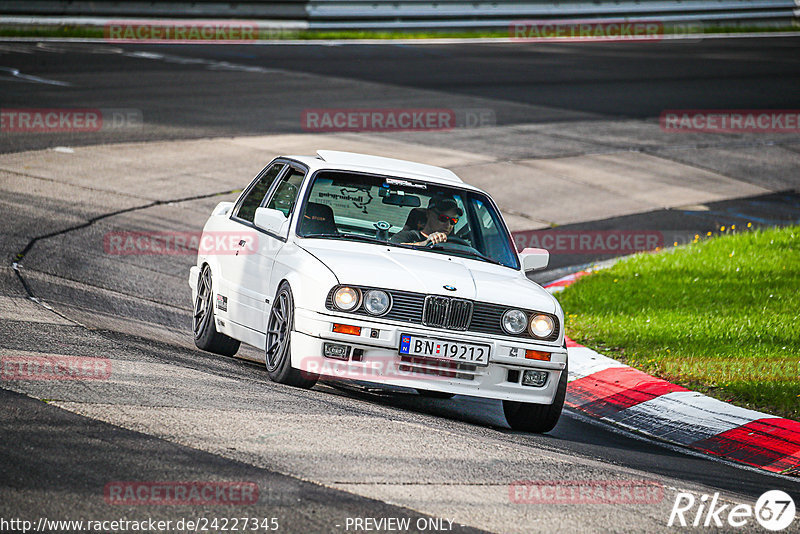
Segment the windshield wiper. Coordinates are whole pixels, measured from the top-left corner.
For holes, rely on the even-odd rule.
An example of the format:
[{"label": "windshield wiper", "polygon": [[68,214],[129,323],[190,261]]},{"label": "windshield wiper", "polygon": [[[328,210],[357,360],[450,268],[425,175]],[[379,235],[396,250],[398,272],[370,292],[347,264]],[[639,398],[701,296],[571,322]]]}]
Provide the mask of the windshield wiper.
[{"label": "windshield wiper", "polygon": [[319,233],[317,234],[312,234],[304,235],[305,238],[320,238],[343,239],[349,239],[373,243],[386,244],[387,241],[380,240],[374,237],[366,236],[357,234],[333,233]]},{"label": "windshield wiper", "polygon": [[442,250],[455,255],[462,254],[481,259],[481,260],[498,265],[506,266],[504,264],[479,252],[476,250],[449,250],[442,247],[437,247],[437,243],[431,247],[427,247],[433,250]]}]

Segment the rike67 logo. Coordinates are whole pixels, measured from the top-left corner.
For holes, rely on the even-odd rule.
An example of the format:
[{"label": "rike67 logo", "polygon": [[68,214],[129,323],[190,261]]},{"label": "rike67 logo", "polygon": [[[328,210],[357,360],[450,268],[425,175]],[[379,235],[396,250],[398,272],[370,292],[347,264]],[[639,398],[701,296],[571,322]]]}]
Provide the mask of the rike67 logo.
[{"label": "rike67 logo", "polygon": [[778,490],[770,490],[760,496],[754,507],[747,504],[720,504],[719,493],[715,493],[711,496],[703,494],[698,500],[692,493],[678,492],[667,526],[694,527],[728,527],[740,528],[753,526],[753,519],[762,527],[770,531],[781,531],[786,529],[794,522],[796,509],[793,499],[785,492]]}]

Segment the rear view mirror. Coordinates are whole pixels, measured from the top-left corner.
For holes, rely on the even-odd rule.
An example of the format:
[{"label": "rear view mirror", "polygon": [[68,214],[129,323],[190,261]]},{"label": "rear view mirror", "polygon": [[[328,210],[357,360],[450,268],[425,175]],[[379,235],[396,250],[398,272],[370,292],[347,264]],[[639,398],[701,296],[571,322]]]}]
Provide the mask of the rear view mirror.
[{"label": "rear view mirror", "polygon": [[407,195],[402,192],[391,192],[382,197],[382,203],[395,206],[410,207],[418,207],[421,205],[421,201],[419,197],[415,195]]},{"label": "rear view mirror", "polygon": [[289,219],[279,210],[261,207],[256,209],[254,220],[255,227],[274,234],[281,235],[286,233],[284,229]]},{"label": "rear view mirror", "polygon": [[526,273],[546,268],[549,263],[549,253],[547,250],[539,248],[524,248],[519,254],[522,264],[523,271]]}]

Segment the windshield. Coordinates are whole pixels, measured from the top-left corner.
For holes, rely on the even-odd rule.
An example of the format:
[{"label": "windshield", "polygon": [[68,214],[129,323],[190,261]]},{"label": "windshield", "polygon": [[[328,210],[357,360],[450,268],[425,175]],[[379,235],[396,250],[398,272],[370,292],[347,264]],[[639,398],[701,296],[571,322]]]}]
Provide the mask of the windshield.
[{"label": "windshield", "polygon": [[434,253],[455,255],[502,265],[515,269],[519,269],[518,258],[507,230],[499,214],[487,196],[481,193],[413,180],[338,171],[320,171],[315,176],[301,211],[298,232],[300,236],[375,242],[402,247],[412,247]]}]

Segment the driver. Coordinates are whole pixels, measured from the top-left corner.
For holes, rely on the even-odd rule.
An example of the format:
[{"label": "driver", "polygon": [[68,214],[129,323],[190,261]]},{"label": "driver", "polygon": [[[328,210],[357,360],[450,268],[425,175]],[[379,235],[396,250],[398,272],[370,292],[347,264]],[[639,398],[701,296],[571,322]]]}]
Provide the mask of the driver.
[{"label": "driver", "polygon": [[452,196],[440,195],[434,195],[430,200],[428,205],[425,224],[423,228],[419,230],[413,228],[400,231],[391,238],[390,242],[423,246],[429,244],[445,242],[462,215],[463,211]]}]

